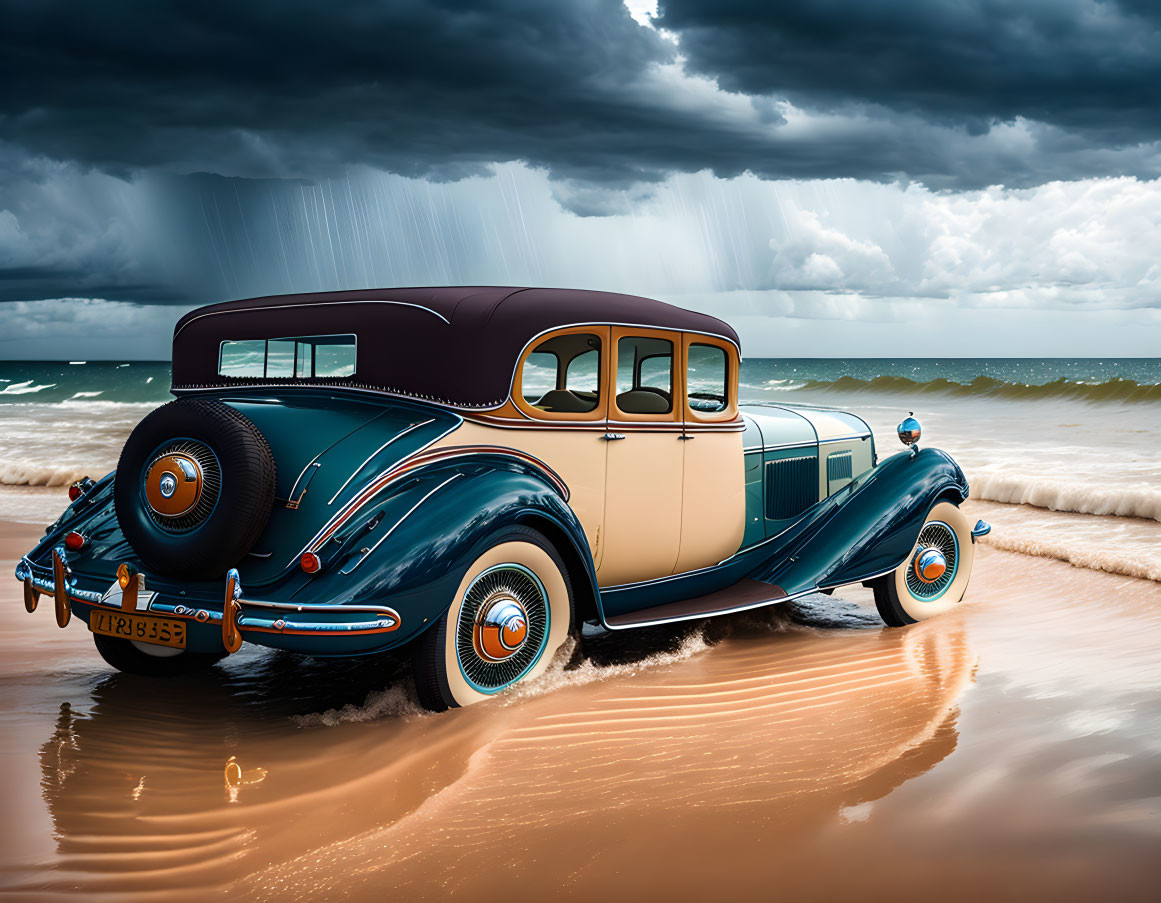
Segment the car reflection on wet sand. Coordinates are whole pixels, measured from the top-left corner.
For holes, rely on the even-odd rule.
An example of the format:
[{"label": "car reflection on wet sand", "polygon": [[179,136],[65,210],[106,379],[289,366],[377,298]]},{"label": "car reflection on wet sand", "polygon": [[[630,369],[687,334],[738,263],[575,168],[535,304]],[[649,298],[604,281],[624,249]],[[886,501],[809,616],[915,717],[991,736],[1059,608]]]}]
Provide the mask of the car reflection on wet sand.
[{"label": "car reflection on wet sand", "polygon": [[[626,642],[594,641],[521,697],[439,716],[421,715],[400,684],[379,692],[389,660],[346,664],[341,672],[275,654],[238,662],[217,678],[158,684],[121,675],[102,680],[82,709],[63,703],[55,730],[40,750],[44,794],[55,828],[59,858],[50,869],[20,875],[23,889],[202,896],[209,887],[249,896],[324,898],[339,891],[374,900],[388,888],[408,899],[454,892],[472,899],[493,897],[498,886],[479,880],[488,874],[542,888],[624,891],[625,887],[708,887],[709,872],[678,879],[677,864],[729,862],[757,877],[767,849],[830,820],[860,818],[860,808],[942,760],[957,745],[956,700],[971,678],[974,658],[956,615],[900,631],[879,630],[830,599],[817,610],[841,613],[831,625],[808,606],[759,613]],[[687,657],[708,631],[713,651]]]}]

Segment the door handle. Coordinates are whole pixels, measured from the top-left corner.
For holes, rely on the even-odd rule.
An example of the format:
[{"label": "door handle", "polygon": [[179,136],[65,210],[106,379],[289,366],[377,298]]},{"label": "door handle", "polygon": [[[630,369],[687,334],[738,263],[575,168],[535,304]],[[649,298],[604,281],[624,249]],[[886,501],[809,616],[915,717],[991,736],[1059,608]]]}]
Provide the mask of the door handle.
[{"label": "door handle", "polygon": [[688,441],[692,440],[696,438],[696,436],[687,434],[683,434],[678,437],[680,441]]},{"label": "door handle", "polygon": [[603,439],[607,441],[621,440],[626,438],[625,434],[621,433],[608,432],[604,434]]}]

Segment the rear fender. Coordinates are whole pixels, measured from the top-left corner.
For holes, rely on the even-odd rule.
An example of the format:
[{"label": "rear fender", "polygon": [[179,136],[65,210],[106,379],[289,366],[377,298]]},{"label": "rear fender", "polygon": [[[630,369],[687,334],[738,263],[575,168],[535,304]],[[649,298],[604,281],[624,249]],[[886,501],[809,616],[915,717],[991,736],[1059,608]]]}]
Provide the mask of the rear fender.
[{"label": "rear fender", "polygon": [[508,526],[525,525],[541,531],[552,541],[569,567],[575,595],[596,598],[595,572],[583,530],[554,478],[533,464],[501,453],[477,453],[431,464],[409,474],[418,482],[407,492],[413,500],[402,517],[387,518],[362,538],[358,548],[346,551],[311,582],[312,600],[386,604],[400,613],[401,629],[392,636],[392,645],[402,644],[427,628],[446,612],[459,584],[470,565],[486,548],[490,535]]},{"label": "rear fender", "polygon": [[835,509],[785,555],[757,570],[752,577],[778,585],[790,593],[860,582],[893,571],[910,555],[929,510],[942,499],[958,504],[967,498],[968,486],[960,467],[943,451],[927,447],[914,456],[906,452],[895,455],[839,492]]}]

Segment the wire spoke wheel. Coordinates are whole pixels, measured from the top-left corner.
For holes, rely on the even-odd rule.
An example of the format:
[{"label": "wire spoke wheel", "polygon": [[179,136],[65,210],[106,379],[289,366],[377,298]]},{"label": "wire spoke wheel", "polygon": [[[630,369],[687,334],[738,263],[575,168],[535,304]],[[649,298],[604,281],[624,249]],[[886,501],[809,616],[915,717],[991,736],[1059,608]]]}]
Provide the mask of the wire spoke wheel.
[{"label": "wire spoke wheel", "polygon": [[481,692],[493,692],[519,679],[539,657],[548,635],[550,617],[547,593],[539,579],[527,568],[518,564],[506,563],[490,568],[474,580],[465,594],[457,623],[456,648],[459,665],[468,681]]},{"label": "wire spoke wheel", "polygon": [[942,500],[928,512],[911,554],[895,570],[876,579],[872,585],[877,609],[886,625],[899,627],[925,620],[956,607],[966,592],[972,569],[975,551],[969,523],[957,505]]},{"label": "wire spoke wheel", "polygon": [[478,545],[476,556],[463,575],[444,615],[416,641],[413,665],[416,688],[421,705],[431,710],[440,711],[486,700],[521,681],[532,679],[544,672],[573,627],[573,593],[567,566],[551,542],[541,533],[519,524],[497,530]]},{"label": "wire spoke wheel", "polygon": [[909,591],[919,599],[933,600],[939,598],[954,581],[959,557],[959,544],[954,530],[947,524],[941,521],[929,521],[922,529],[906,575],[906,584]]}]

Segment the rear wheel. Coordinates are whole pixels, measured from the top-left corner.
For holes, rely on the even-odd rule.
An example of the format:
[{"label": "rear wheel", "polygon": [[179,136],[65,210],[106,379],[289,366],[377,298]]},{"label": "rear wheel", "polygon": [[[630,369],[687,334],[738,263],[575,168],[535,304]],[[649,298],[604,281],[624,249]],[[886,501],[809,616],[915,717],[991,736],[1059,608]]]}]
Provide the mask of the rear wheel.
[{"label": "rear wheel", "polygon": [[967,589],[974,558],[974,545],[968,520],[956,505],[942,501],[929,512],[912,553],[895,571],[877,579],[873,585],[876,606],[884,622],[890,626],[905,626],[934,616],[952,608],[961,601]]},{"label": "rear wheel", "polygon": [[424,707],[437,712],[482,701],[519,682],[542,674],[571,629],[572,593],[565,565],[549,541],[534,530],[515,526],[492,535],[461,581],[447,613],[417,641],[413,668],[419,700]]},{"label": "rear wheel", "polygon": [[226,653],[200,653],[149,644],[93,633],[95,646],[102,658],[112,667],[122,672],[147,676],[172,676],[195,673],[209,668],[222,659]]}]

